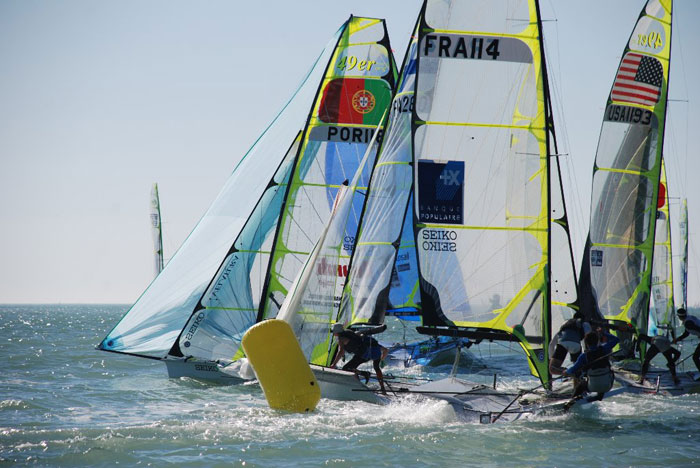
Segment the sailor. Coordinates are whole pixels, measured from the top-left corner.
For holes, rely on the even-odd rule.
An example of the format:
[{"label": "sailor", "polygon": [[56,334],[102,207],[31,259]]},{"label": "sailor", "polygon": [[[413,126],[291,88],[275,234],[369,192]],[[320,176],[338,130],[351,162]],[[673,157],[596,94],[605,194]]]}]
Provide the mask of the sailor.
[{"label": "sailor", "polygon": [[620,342],[617,337],[607,332],[603,333],[600,327],[594,332],[588,332],[583,339],[587,349],[576,361],[574,365],[565,370],[564,376],[577,376],[584,373],[587,378],[582,380],[575,390],[571,401],[566,404],[568,408],[586,392],[597,393],[596,397],[589,399],[589,401],[602,400],[605,393],[612,388],[614,381],[614,374],[610,366],[609,358],[613,349]]},{"label": "sailor", "polygon": [[[673,344],[683,340],[691,334],[700,337],[700,319],[692,315],[688,315],[686,310],[683,308],[678,308],[677,315],[685,328],[684,333],[673,341]],[[700,345],[699,343],[693,354],[693,360],[698,370],[700,371]]]},{"label": "sailor", "polygon": [[649,343],[651,345],[647,351],[644,361],[642,365],[639,383],[643,383],[651,361],[658,353],[662,353],[666,359],[668,368],[675,385],[679,385],[679,381],[676,374],[675,362],[681,357],[681,352],[671,346],[671,342],[668,337],[661,335],[650,337],[641,333],[639,336],[639,342],[643,341]]},{"label": "sailor", "polygon": [[585,335],[591,331],[591,327],[589,323],[583,321],[579,318],[573,318],[568,320],[560,327],[559,332],[555,335],[550,344],[550,355],[549,370],[553,375],[562,374],[565,370],[562,365],[567,353],[570,355],[571,362],[575,362],[581,354],[581,342]]},{"label": "sailor", "polygon": [[354,354],[353,358],[342,367],[342,370],[358,372],[357,367],[361,364],[371,360],[379,383],[381,387],[382,393],[386,394],[380,363],[385,358],[388,353],[388,349],[380,345],[377,340],[369,336],[364,336],[351,330],[345,330],[342,324],[337,323],[332,326],[333,335],[337,337],[339,345],[338,351],[330,367],[334,368],[339,360],[344,357],[346,351]]}]

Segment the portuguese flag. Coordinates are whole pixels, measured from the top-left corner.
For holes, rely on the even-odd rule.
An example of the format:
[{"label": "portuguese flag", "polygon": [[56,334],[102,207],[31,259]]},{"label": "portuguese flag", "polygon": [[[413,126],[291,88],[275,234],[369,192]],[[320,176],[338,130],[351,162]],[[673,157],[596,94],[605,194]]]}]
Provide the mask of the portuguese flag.
[{"label": "portuguese flag", "polygon": [[355,124],[378,125],[386,109],[390,102],[391,96],[390,88],[384,80],[378,79],[350,78],[338,78],[329,82],[324,90],[319,111],[319,118],[324,122],[338,124]]}]

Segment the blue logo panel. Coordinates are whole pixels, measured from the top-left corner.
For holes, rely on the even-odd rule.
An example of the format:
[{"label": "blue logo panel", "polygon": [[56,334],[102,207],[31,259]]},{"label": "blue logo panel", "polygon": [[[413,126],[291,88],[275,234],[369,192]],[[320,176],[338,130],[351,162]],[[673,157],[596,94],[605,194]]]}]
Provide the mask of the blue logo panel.
[{"label": "blue logo panel", "polygon": [[418,160],[418,181],[419,221],[427,223],[452,224],[463,224],[463,207],[465,170],[463,161],[444,161]]}]

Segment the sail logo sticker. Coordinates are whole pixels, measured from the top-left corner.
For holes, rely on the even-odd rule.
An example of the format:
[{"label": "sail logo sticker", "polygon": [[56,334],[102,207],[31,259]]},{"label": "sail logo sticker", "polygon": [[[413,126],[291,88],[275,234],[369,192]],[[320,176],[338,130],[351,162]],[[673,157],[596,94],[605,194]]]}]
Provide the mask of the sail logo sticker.
[{"label": "sail logo sticker", "polygon": [[420,160],[418,164],[419,221],[446,224],[463,224],[463,201],[465,170],[463,161],[442,161]]},{"label": "sail logo sticker", "polygon": [[599,250],[591,250],[590,256],[591,262],[591,266],[596,267],[602,267],[603,265],[603,251]]},{"label": "sail logo sticker", "polygon": [[371,112],[374,108],[376,103],[376,99],[372,93],[368,91],[363,89],[358,91],[353,95],[352,100],[352,105],[355,111],[359,113],[364,114]]},{"label": "sail logo sticker", "polygon": [[189,339],[191,340],[198,329],[201,323],[205,317],[205,312],[200,312],[195,319],[193,323],[190,327],[185,337],[187,341],[184,343],[185,347],[189,347],[190,345]]}]

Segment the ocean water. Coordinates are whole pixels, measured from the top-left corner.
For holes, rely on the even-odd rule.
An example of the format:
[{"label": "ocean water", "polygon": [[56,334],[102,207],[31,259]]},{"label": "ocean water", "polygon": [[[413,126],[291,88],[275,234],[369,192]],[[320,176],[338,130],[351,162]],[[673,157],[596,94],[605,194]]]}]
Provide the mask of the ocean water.
[{"label": "ocean water", "polygon": [[[700,394],[674,397],[619,395],[560,416],[534,417],[505,424],[481,425],[463,423],[445,403],[411,396],[386,406],[323,400],[312,414],[289,414],[269,409],[257,385],[219,386],[186,379],[168,379],[163,363],[96,351],[94,347],[126,310],[126,306],[98,305],[25,305],[0,307],[0,355],[2,359],[0,378],[0,466],[181,466],[196,467],[237,466],[255,467],[384,466],[406,467],[421,466],[695,466],[700,464]],[[536,386],[536,381],[527,379],[523,356],[507,352],[477,353],[515,385]],[[428,372],[410,369],[416,378],[436,377],[449,368]],[[482,378],[488,378],[493,368],[479,371]],[[692,370],[691,360],[686,361],[686,370]],[[687,345],[684,354],[693,350]]]}]

